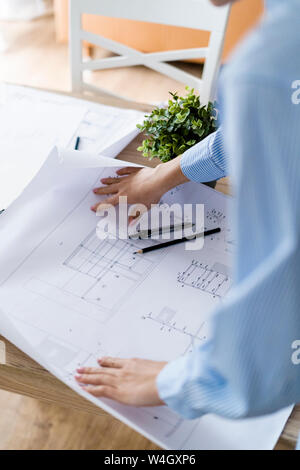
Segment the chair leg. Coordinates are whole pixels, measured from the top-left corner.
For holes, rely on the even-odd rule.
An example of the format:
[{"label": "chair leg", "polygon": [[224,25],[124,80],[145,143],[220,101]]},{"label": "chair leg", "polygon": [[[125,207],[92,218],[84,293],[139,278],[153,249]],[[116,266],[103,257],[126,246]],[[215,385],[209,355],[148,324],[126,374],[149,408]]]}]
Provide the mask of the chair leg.
[{"label": "chair leg", "polygon": [[84,57],[91,58],[93,57],[94,51],[94,45],[89,43],[84,43],[83,49],[83,53]]}]

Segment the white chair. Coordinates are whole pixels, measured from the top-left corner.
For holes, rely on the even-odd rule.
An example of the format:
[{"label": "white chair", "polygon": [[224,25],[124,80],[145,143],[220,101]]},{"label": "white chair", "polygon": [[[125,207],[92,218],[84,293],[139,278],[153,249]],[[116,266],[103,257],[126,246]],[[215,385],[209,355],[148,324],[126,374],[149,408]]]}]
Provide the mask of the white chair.
[{"label": "white chair", "polygon": [[[220,64],[230,7],[226,6],[219,8],[215,7],[207,0],[69,0],[70,6],[70,53],[72,80],[72,91],[81,93],[85,90],[103,92],[104,90],[83,81],[83,71],[88,70],[100,70],[128,66],[143,65],[168,76],[189,86],[199,91],[202,104],[215,99],[215,86]],[[209,31],[211,33],[208,47],[153,53],[144,53],[102,36],[82,30],[81,16],[83,13],[150,22]],[[203,57],[205,61],[202,80],[165,62]],[[119,55],[118,57],[86,61],[84,62],[82,56],[82,41],[86,41],[109,50]],[[106,95],[121,96],[105,91]]]}]

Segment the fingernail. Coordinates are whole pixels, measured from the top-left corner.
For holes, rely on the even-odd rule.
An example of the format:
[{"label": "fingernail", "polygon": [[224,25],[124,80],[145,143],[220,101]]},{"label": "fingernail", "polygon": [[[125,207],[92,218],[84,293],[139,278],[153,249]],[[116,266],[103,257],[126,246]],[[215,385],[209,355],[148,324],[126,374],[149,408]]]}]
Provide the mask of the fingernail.
[{"label": "fingernail", "polygon": [[78,368],[75,370],[79,373],[83,373],[84,372],[84,368],[82,367]]},{"label": "fingernail", "polygon": [[82,376],[80,375],[75,375],[75,379],[78,380],[80,380]]},{"label": "fingernail", "polygon": [[98,189],[96,188],[94,188],[93,191],[95,194],[97,193]]},{"label": "fingernail", "polygon": [[99,203],[99,205],[95,205],[94,208],[95,208],[94,211],[100,214],[101,213],[108,210],[112,207],[111,204],[108,204],[104,202],[103,203]]},{"label": "fingernail", "polygon": [[90,209],[95,212],[96,212],[96,210],[97,206],[95,204],[93,207],[92,205]]},{"label": "fingernail", "polygon": [[103,358],[99,358],[97,362],[100,363],[101,363]]}]

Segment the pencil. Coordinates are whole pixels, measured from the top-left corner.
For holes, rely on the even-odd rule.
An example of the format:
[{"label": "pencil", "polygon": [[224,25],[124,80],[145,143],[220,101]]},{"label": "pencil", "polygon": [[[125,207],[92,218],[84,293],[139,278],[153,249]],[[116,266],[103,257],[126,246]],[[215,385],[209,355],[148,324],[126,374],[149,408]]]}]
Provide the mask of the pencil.
[{"label": "pencil", "polygon": [[[181,243],[190,241],[193,239],[191,238],[183,237],[185,238],[171,240],[165,243],[154,245],[134,252],[134,254],[141,254],[153,251]],[[220,232],[222,228],[216,228],[214,229],[205,231],[205,232],[197,234],[194,235],[194,239],[195,238],[202,236],[206,237]]]}]

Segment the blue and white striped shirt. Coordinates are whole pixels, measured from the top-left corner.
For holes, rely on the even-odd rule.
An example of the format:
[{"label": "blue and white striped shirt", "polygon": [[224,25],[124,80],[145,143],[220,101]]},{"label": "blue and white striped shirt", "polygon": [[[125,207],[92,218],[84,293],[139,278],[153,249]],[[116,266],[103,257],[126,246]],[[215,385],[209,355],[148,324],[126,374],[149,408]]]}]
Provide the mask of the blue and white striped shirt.
[{"label": "blue and white striped shirt", "polygon": [[208,412],[231,418],[240,418],[267,414],[300,401],[300,366],[292,362],[292,344],[300,338],[300,107],[292,99],[292,83],[300,79],[300,0],[268,0],[266,17],[235,54],[230,65],[225,68],[222,76],[220,93],[222,109],[221,117],[222,129],[184,154],[181,169],[190,180],[201,182],[220,178],[229,172],[232,178],[235,195],[233,222],[237,243],[237,250],[234,262],[234,286],[214,316],[214,335],[211,341],[191,354],[169,363],[162,371],[157,380],[160,397],[171,407],[186,418],[196,418]]},{"label": "blue and white striped shirt", "polygon": [[208,182],[220,179],[227,175],[227,160],[224,148],[223,130],[221,126],[217,131],[209,136],[201,142],[190,149],[182,156],[181,163],[182,171],[189,180],[199,182]]}]

